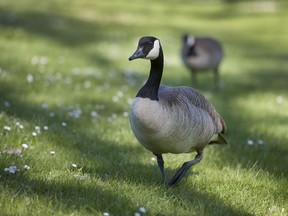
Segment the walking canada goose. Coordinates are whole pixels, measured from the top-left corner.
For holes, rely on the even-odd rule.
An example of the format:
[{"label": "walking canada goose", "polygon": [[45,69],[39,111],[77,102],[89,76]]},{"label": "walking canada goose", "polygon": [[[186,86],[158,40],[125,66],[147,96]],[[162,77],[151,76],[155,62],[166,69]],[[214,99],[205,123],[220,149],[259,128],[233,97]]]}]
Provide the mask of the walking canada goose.
[{"label": "walking canada goose", "polygon": [[192,83],[195,84],[197,83],[197,78],[196,76],[198,71],[202,71],[213,70],[214,74],[214,81],[216,87],[220,87],[219,72],[219,66],[223,57],[223,52],[221,46],[219,42],[212,38],[206,37],[196,37],[185,34],[183,37],[182,51],[181,53],[183,62],[190,71],[191,69],[192,79]]},{"label": "walking canada goose", "polygon": [[[157,161],[165,184],[172,186],[181,180],[190,167],[202,161],[204,148],[209,144],[226,144],[226,140],[222,137],[221,133],[225,133],[226,127],[224,120],[216,111],[214,107],[195,89],[188,87],[176,87],[160,86],[163,69],[163,51],[159,39],[149,36],[140,38],[137,49],[133,55],[129,59],[130,61],[139,58],[151,60],[151,67],[149,77],[147,81],[139,91],[136,96],[132,104],[130,115],[130,122],[131,128],[135,136],[140,143],[157,157]],[[192,152],[196,150],[197,156],[192,160],[184,163],[168,183],[164,171],[164,163],[162,154],[167,153],[172,153],[176,154]]]}]

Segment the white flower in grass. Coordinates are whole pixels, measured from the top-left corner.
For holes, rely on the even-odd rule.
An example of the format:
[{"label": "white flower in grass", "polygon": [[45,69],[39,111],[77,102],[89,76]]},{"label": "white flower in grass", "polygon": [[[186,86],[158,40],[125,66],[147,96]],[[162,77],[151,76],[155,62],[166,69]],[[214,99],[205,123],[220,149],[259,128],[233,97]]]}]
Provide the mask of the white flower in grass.
[{"label": "white flower in grass", "polygon": [[249,139],[247,141],[248,146],[249,145],[254,145],[254,141]]},{"label": "white flower in grass", "polygon": [[27,149],[28,148],[28,144],[24,143],[23,142],[22,147],[23,149]]},{"label": "white flower in grass", "polygon": [[47,109],[48,108],[48,104],[47,103],[43,103],[42,105],[41,103],[41,108],[43,109]]},{"label": "white flower in grass", "polygon": [[28,83],[32,83],[34,80],[34,78],[32,74],[28,74],[26,78],[26,79]]},{"label": "white flower in grass", "polygon": [[146,209],[144,207],[140,207],[139,210],[141,213],[146,213]]},{"label": "white flower in grass", "polygon": [[49,131],[49,127],[45,125],[44,127],[43,125],[43,129],[47,131],[48,129]]},{"label": "white flower in grass", "polygon": [[117,96],[113,96],[112,101],[114,102],[118,102],[119,101],[119,97]]},{"label": "white flower in grass", "polygon": [[18,128],[23,129],[24,127],[20,122],[16,122],[16,126],[18,126]]},{"label": "white flower in grass", "polygon": [[142,215],[138,212],[135,212],[134,216],[140,216]]},{"label": "white flower in grass", "polygon": [[123,97],[124,95],[125,94],[121,91],[117,91],[117,96],[119,97]]},{"label": "white flower in grass", "polygon": [[75,118],[79,118],[81,116],[82,112],[83,111],[79,108],[74,110],[73,110],[69,112],[68,113],[69,116]]},{"label": "white flower in grass", "polygon": [[111,215],[107,212],[105,212],[104,211],[103,216],[109,216]]},{"label": "white flower in grass", "polygon": [[9,131],[11,131],[11,127],[6,125],[2,128],[4,128],[4,130]]},{"label": "white flower in grass", "polygon": [[11,106],[10,102],[6,101],[4,101],[4,105],[7,109],[8,108]]},{"label": "white flower in grass", "polygon": [[15,173],[20,171],[20,169],[19,169],[15,166],[11,166],[9,167],[4,169],[4,171],[8,172],[12,174],[16,174]]},{"label": "white flower in grass", "polygon": [[61,123],[62,127],[66,127],[67,125],[67,123],[65,122],[63,122]]},{"label": "white flower in grass", "polygon": [[32,132],[32,136],[35,136],[33,137],[37,136],[37,134],[34,130],[34,132]]},{"label": "white flower in grass", "polygon": [[263,145],[264,143],[264,141],[260,139],[260,141],[259,139],[257,143],[260,145]]},{"label": "white flower in grass", "polygon": [[56,153],[56,151],[50,151],[51,156],[52,155],[55,155]]},{"label": "white flower in grass", "polygon": [[29,165],[25,165],[22,167],[26,170],[30,170],[30,166]]},{"label": "white flower in grass", "polygon": [[281,96],[277,96],[276,98],[276,102],[279,104],[283,104],[284,100],[285,99]]},{"label": "white flower in grass", "polygon": [[98,117],[98,113],[95,111],[91,111],[90,115],[92,115],[90,116],[94,118]]},{"label": "white flower in grass", "polygon": [[155,157],[151,157],[150,160],[151,161],[156,161],[156,158]]},{"label": "white flower in grass", "polygon": [[72,167],[75,168],[77,168],[77,165],[74,163],[72,163]]},{"label": "white flower in grass", "polygon": [[42,65],[46,65],[48,62],[48,58],[45,56],[41,56],[39,60],[39,64]]},{"label": "white flower in grass", "polygon": [[50,112],[49,115],[50,117],[54,117],[55,115],[55,113],[54,112]]},{"label": "white flower in grass", "polygon": [[41,127],[39,126],[35,126],[35,132],[37,132],[39,134],[41,131]]}]

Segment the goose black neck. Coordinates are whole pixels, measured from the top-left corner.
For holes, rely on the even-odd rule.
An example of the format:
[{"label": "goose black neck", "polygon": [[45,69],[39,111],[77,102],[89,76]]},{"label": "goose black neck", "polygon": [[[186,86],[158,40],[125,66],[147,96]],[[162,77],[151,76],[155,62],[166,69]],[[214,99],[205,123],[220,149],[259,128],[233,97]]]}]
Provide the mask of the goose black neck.
[{"label": "goose black neck", "polygon": [[147,98],[151,99],[152,100],[159,100],[158,97],[158,92],[162,76],[163,70],[163,63],[164,61],[162,49],[160,49],[160,53],[158,57],[156,59],[152,60],[150,60],[151,64],[150,72],[149,77],[147,81],[144,85],[140,90],[136,96],[136,97]]}]

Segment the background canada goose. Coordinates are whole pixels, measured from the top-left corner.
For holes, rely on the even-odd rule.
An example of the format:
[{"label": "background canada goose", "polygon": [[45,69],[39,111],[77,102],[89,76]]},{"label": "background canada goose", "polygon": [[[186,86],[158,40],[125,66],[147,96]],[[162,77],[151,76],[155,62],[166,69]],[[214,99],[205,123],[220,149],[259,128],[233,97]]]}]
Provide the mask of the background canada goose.
[{"label": "background canada goose", "polygon": [[219,42],[212,38],[206,37],[196,37],[186,34],[183,36],[182,43],[183,41],[181,56],[182,54],[182,59],[187,68],[191,70],[192,78],[192,83],[195,84],[197,83],[196,75],[198,71],[202,71],[213,70],[214,74],[214,81],[216,87],[220,87],[219,72],[219,66],[223,57],[223,52],[221,46]]},{"label": "background canada goose", "polygon": [[197,152],[195,159],[184,163],[181,167],[167,184],[171,186],[180,181],[187,171],[191,166],[200,162],[203,157],[203,149],[209,144],[217,143],[218,144],[223,144],[227,142],[220,134],[226,132],[226,126],[224,121],[211,104],[195,89],[188,87],[174,87],[160,86],[163,69],[163,51],[159,39],[148,36],[140,38],[136,52],[129,58],[130,61],[139,58],[148,59],[151,63],[151,67],[149,77],[147,81],[137,94],[132,105],[130,115],[130,124],[133,132],[138,141],[155,155],[165,184],[166,180],[164,169],[164,162],[162,156],[163,153],[173,153],[177,154],[195,151]]}]

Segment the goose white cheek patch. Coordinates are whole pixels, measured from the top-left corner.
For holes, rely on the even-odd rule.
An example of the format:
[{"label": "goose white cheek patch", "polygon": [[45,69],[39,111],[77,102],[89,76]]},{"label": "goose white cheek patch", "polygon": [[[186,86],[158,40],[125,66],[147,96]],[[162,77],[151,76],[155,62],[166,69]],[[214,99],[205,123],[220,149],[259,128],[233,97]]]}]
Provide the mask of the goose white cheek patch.
[{"label": "goose white cheek patch", "polygon": [[154,43],[153,47],[145,58],[146,59],[154,60],[155,59],[159,56],[160,48],[160,44],[159,40],[155,40]]},{"label": "goose white cheek patch", "polygon": [[189,36],[187,40],[187,44],[190,46],[193,46],[195,43],[195,38],[191,36]]}]

